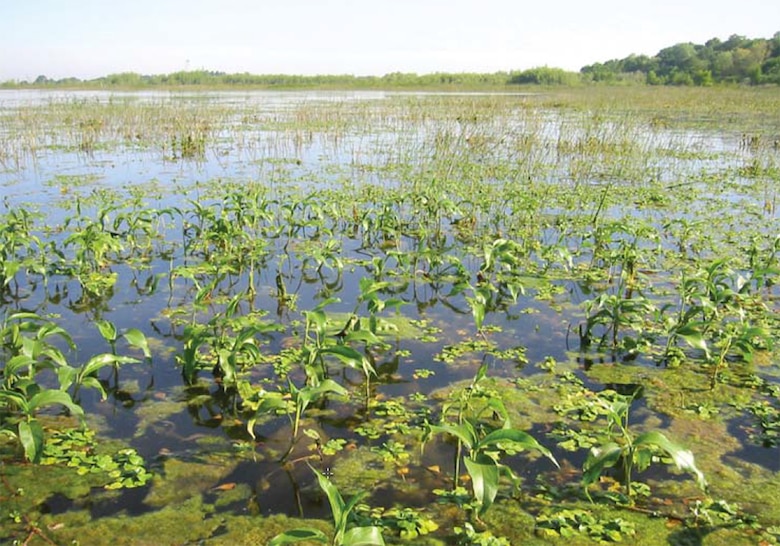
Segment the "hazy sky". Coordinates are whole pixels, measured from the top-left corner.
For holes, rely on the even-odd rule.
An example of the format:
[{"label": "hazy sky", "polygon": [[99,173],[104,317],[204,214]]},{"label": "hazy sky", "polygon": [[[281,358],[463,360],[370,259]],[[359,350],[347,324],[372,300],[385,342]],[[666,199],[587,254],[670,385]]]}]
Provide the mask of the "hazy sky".
[{"label": "hazy sky", "polygon": [[31,80],[42,74],[54,79],[73,76],[86,79],[123,71],[152,74],[200,68],[230,72],[306,74],[383,74],[396,71],[423,73],[514,70],[546,65],[576,70],[589,63],[624,57],[632,53],[654,55],[664,47],[687,41],[702,43],[715,36],[724,40],[731,34],[768,38],[780,29],[780,0],[532,0],[147,0],[0,0],[0,80]]}]

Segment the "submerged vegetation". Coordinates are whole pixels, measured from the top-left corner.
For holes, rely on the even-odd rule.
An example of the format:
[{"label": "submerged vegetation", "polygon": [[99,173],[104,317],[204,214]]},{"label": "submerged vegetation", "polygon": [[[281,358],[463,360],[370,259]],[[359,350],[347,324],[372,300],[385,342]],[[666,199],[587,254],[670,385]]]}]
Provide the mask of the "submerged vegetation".
[{"label": "submerged vegetation", "polygon": [[780,540],[780,389],[777,351],[780,233],[776,210],[780,179],[780,97],[774,89],[585,88],[548,94],[272,93],[268,92],[0,94],[0,499],[0,541],[24,543],[393,544],[546,544],[563,538],[576,544],[625,541],[647,544],[777,544]]}]

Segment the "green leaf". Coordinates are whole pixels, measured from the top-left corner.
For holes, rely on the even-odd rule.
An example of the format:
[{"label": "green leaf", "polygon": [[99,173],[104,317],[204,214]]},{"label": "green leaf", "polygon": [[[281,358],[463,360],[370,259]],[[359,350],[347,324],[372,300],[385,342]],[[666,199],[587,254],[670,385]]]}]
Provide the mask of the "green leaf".
[{"label": "green leaf", "polygon": [[20,421],[18,425],[18,437],[23,447],[26,458],[33,463],[38,463],[40,459],[43,450],[44,436],[42,427],[37,420],[33,419],[29,421]]},{"label": "green leaf", "polygon": [[349,530],[344,534],[342,545],[345,546],[384,546],[385,544],[382,534],[381,528],[373,526],[367,526],[365,527],[356,527]]},{"label": "green leaf", "polygon": [[[302,414],[311,402],[318,399],[323,395],[330,392],[343,396],[348,396],[348,390],[331,379],[326,379],[315,386],[307,386],[297,390],[297,402],[299,405]],[[296,392],[292,383],[291,384],[291,391]]]},{"label": "green leaf", "polygon": [[612,467],[617,463],[622,453],[621,447],[614,443],[610,442],[598,448],[591,449],[584,464],[582,481],[586,487],[591,484],[596,482],[603,472],[605,468]]},{"label": "green leaf", "polygon": [[334,355],[346,365],[352,368],[362,368],[366,375],[377,375],[373,367],[363,354],[350,347],[339,345],[322,348],[320,353]]},{"label": "green leaf", "polygon": [[485,303],[478,298],[472,297],[467,296],[466,299],[471,309],[474,320],[475,326],[478,331],[481,330],[484,320],[486,312],[486,308]]},{"label": "green leaf", "polygon": [[65,406],[72,414],[82,416],[84,413],[81,407],[74,403],[70,395],[66,392],[59,390],[53,390],[47,389],[35,394],[29,401],[29,412],[32,413],[37,409],[46,406],[59,404]]},{"label": "green leaf", "polygon": [[471,386],[474,387],[482,380],[486,377],[489,365],[488,360],[484,360],[480,365],[473,379],[472,378]]},{"label": "green leaf", "polygon": [[114,324],[108,321],[103,319],[98,319],[95,323],[102,337],[107,341],[111,343],[116,342],[118,333]]},{"label": "green leaf", "polygon": [[20,410],[24,415],[30,415],[32,411],[28,401],[24,395],[18,392],[6,389],[2,389],[0,392],[0,401],[8,405],[14,406]]},{"label": "green leaf", "polygon": [[313,325],[316,333],[321,336],[325,334],[326,329],[327,319],[325,312],[319,309],[314,309],[316,310],[306,311],[305,313],[307,320],[307,326]]},{"label": "green leaf", "polygon": [[684,449],[680,446],[670,440],[660,432],[656,431],[650,431],[640,435],[635,439],[634,444],[636,447],[645,446],[652,446],[661,450],[669,456],[680,470],[688,471],[695,476],[697,483],[702,489],[706,489],[707,483],[702,472],[695,465],[693,453],[689,450]]},{"label": "green leaf", "polygon": [[691,322],[681,326],[675,330],[675,335],[681,338],[692,347],[700,350],[704,352],[707,359],[710,358],[709,350],[705,339],[702,333],[704,324],[699,322]]},{"label": "green leaf", "polygon": [[432,433],[442,433],[454,436],[471,451],[478,441],[476,433],[473,426],[468,421],[464,421],[464,423],[457,425],[451,425],[447,424],[439,425],[429,425],[429,431]]},{"label": "green leaf", "polygon": [[89,376],[95,373],[104,367],[109,366],[117,366],[121,364],[134,363],[138,362],[136,358],[118,356],[108,353],[104,353],[92,357],[80,370],[79,375],[81,378]]},{"label": "green leaf", "polygon": [[15,377],[20,371],[26,367],[33,371],[36,363],[36,360],[29,356],[24,354],[19,354],[7,360],[3,373],[4,382],[9,386],[12,384]]},{"label": "green leaf", "polygon": [[89,376],[82,379],[80,383],[81,387],[88,387],[96,389],[101,395],[102,400],[107,400],[107,393],[99,379],[96,377]]},{"label": "green leaf", "polygon": [[315,541],[323,543],[328,543],[328,538],[321,530],[310,528],[303,528],[290,530],[277,535],[269,541],[268,546],[279,546],[287,544],[291,544],[304,541]]},{"label": "green leaf", "polygon": [[78,376],[79,370],[75,368],[68,366],[65,366],[58,368],[57,373],[59,383],[61,391],[67,391],[70,387],[76,380]]},{"label": "green leaf", "polygon": [[123,335],[123,336],[131,346],[141,350],[146,358],[151,358],[151,353],[146,336],[139,330],[135,328],[129,328]]},{"label": "green leaf", "polygon": [[499,481],[499,469],[497,463],[491,458],[483,454],[479,454],[475,459],[465,458],[464,462],[471,478],[474,496],[479,505],[478,514],[482,515],[491,507],[498,491]]},{"label": "green leaf", "polygon": [[338,535],[344,532],[345,523],[344,519],[346,506],[340,493],[334,484],[325,476],[314,468],[311,467],[317,478],[320,487],[325,493],[328,498],[331,508],[334,521],[336,525],[336,534]]},{"label": "green leaf", "polygon": [[371,345],[382,345],[383,343],[374,333],[369,330],[355,330],[349,332],[344,338],[344,343],[355,342],[364,342]]}]

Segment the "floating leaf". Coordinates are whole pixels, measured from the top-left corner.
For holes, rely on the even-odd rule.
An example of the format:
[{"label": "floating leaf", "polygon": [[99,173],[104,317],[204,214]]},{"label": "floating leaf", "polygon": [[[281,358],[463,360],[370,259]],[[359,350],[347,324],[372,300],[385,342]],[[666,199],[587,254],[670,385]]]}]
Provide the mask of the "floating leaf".
[{"label": "floating leaf", "polygon": [[328,543],[328,538],[321,530],[310,528],[306,528],[304,529],[295,529],[283,532],[269,541],[268,546],[279,546],[287,544],[292,544],[304,541],[315,541],[323,543]]}]

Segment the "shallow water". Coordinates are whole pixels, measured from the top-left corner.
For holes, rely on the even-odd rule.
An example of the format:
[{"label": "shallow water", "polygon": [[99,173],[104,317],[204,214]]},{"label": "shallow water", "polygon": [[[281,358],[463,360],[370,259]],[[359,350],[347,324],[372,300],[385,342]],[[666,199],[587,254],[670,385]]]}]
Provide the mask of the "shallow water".
[{"label": "shallow water", "polygon": [[[489,361],[489,376],[511,380],[543,375],[537,364],[550,358],[580,375],[593,390],[633,388],[633,381],[592,379],[590,368],[634,369],[639,380],[655,381],[660,367],[656,353],[586,347],[580,338],[585,303],[601,293],[619,293],[620,262],[602,267],[598,278],[581,274],[597,260],[591,237],[597,224],[581,231],[576,224],[587,217],[629,225],[607,240],[617,252],[624,243],[638,252],[644,295],[657,304],[673,301],[679,271],[668,268],[685,254],[709,259],[722,244],[741,251],[759,226],[776,231],[777,219],[744,176],[725,177],[749,161],[774,161],[745,150],[732,134],[674,128],[656,130],[636,120],[595,121],[578,113],[532,109],[524,95],[442,95],[372,92],[0,92],[0,119],[38,110],[53,112],[24,136],[17,122],[7,123],[2,142],[18,152],[5,158],[0,176],[4,213],[21,207],[39,211],[44,216],[34,233],[59,249],[61,264],[45,283],[34,275],[18,275],[3,294],[3,313],[24,310],[53,316],[71,333],[78,349],[67,354],[78,363],[109,348],[93,325],[98,318],[112,321],[120,332],[137,327],[152,341],[152,361],[122,367],[117,373],[100,375],[109,398],[103,402],[96,390],[83,389],[80,402],[104,435],[126,441],[162,473],[168,460],[203,461],[230,446],[251,446],[255,459],[242,458],[227,472],[218,481],[249,485],[261,514],[280,513],[321,518],[327,514],[306,465],[285,466],[276,462],[291,436],[286,415],[258,422],[255,442],[248,436],[237,393],[207,369],[199,370],[196,385],[187,385],[176,357],[183,353],[187,324],[204,324],[225,310],[226,301],[245,292],[252,282],[256,293],[240,299],[239,315],[261,310],[256,319],[278,328],[257,336],[263,355],[276,355],[305,338],[305,313],[332,296],[340,299],[326,306],[332,333],[357,309],[367,321],[360,280],[372,276],[389,282],[379,294],[402,301],[397,312],[404,320],[424,320],[436,328],[429,341],[419,326],[383,338],[390,347],[369,352],[378,375],[369,390],[374,401],[405,399],[422,393],[435,415],[442,409],[434,394],[473,377],[480,362]],[[111,254],[101,270],[118,274],[114,287],[90,296],[70,272],[78,247],[64,243],[74,228],[121,212],[178,210],[154,223],[157,237],[142,258],[130,250]],[[214,275],[186,268],[220,263],[219,240],[209,249],[199,248],[198,224],[205,235],[221,216],[236,221],[229,198],[267,196],[267,218],[259,232],[278,236],[252,242],[259,253],[252,281],[245,266],[223,269],[204,302],[196,294]],[[484,322],[492,329],[477,336],[466,288],[459,284],[451,256],[473,280],[484,263],[485,240],[515,238],[525,248],[520,284],[527,288],[516,300],[498,291]],[[303,425],[328,438],[342,438],[353,450],[378,448],[395,435],[383,428],[373,437],[356,433],[357,427],[383,421],[358,403],[365,384],[360,370],[346,369],[332,376],[354,392],[352,401],[314,403]],[[159,133],[142,121],[129,138],[102,107],[176,108],[209,126],[192,154],[183,147],[185,128]],[[745,447],[727,456],[779,472],[779,445],[758,446],[749,439],[754,418],[738,413],[728,429]],[[148,503],[147,486],[92,507],[94,518],[120,507],[131,515],[157,509]],[[453,193],[450,209],[426,208],[433,197],[423,190],[449,176],[473,190]],[[436,442],[410,472],[422,485],[426,466],[449,465],[452,459],[451,446]],[[373,500],[404,500],[405,491],[391,471],[377,469],[382,490]],[[241,372],[253,384],[286,389],[267,362]],[[479,110],[473,121],[441,114],[453,100],[473,100]],[[490,340],[495,346],[465,352],[443,363],[444,348],[469,340]],[[697,220],[722,221],[709,236],[686,232],[686,240],[672,229]],[[343,268],[326,261],[319,269],[312,265],[325,240],[334,240]],[[440,238],[421,237],[416,225],[430,226],[429,210],[442,214]],[[415,269],[401,262],[424,244],[440,244]],[[647,200],[596,199],[613,191],[631,197],[633,187],[658,193]],[[401,223],[395,240],[371,239],[385,221]],[[770,385],[778,382],[777,362],[751,371]],[[289,219],[324,218],[328,232],[315,223],[287,232]],[[565,187],[592,199],[584,211],[568,200]],[[329,204],[326,192],[333,192],[345,217],[320,211]],[[556,456],[579,467],[584,454],[554,449]],[[295,299],[285,304],[276,290],[279,276]],[[459,234],[456,221],[476,215],[475,227]],[[320,459],[328,466],[349,458],[349,450]],[[537,423],[536,436],[545,445],[551,423]],[[640,397],[635,409],[640,413],[660,411]],[[634,230],[629,220],[663,235],[663,239]],[[311,445],[300,441],[295,455],[304,461]],[[478,203],[483,192],[488,200],[505,191],[506,201]],[[53,514],[69,504],[57,498],[48,504]],[[82,120],[101,119],[93,136]],[[419,505],[434,499],[421,485]],[[361,206],[367,210],[363,223],[352,221]],[[389,307],[378,314],[390,321],[397,313]],[[764,298],[769,304],[778,297],[772,285]],[[299,384],[306,378],[300,369],[289,374]],[[526,219],[520,197],[527,200],[531,216]],[[525,153],[517,150],[528,138],[534,140]],[[43,375],[43,380],[55,387],[56,377]],[[399,190],[395,202],[383,192]],[[211,219],[197,213],[201,209],[214,212]],[[631,325],[621,335],[638,335]],[[445,154],[460,153],[449,165]],[[491,237],[471,237],[480,230]]]}]

